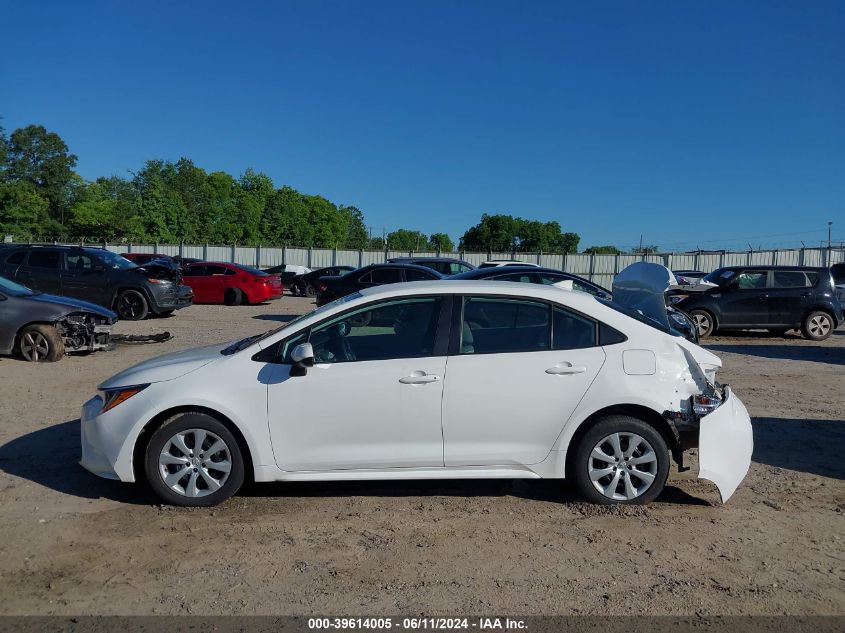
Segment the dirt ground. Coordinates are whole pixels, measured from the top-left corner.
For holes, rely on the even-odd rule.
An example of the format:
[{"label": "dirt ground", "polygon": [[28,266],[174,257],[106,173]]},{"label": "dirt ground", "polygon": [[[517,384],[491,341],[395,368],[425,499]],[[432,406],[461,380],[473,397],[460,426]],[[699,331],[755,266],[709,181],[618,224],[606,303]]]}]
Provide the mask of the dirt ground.
[{"label": "dirt ground", "polygon": [[720,381],[731,383],[753,416],[755,451],[750,474],[732,499],[723,507],[713,484],[695,479],[697,470],[672,475],[666,493],[650,506],[609,509],[580,503],[565,483],[548,481],[479,481],[254,485],[217,509],[162,508],[142,487],[98,479],[79,468],[79,409],[101,380],[138,361],[170,351],[262,332],[310,308],[311,301],[287,297],[264,306],[193,306],[169,318],[118,324],[117,333],[173,332],[174,339],[160,345],[119,346],[117,350],[40,366],[4,357],[0,365],[0,614],[333,614],[337,615],[495,613],[502,614],[845,614],[845,328],[821,344],[796,337],[728,336],[709,339],[707,345],[724,359]]}]

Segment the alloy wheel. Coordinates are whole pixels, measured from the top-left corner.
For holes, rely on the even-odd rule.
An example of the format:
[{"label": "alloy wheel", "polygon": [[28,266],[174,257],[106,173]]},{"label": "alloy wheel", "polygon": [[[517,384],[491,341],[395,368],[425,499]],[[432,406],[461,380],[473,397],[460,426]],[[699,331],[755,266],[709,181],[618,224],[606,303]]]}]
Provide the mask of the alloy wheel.
[{"label": "alloy wheel", "polygon": [[20,346],[20,350],[25,359],[32,362],[36,362],[44,359],[48,356],[50,349],[49,343],[45,336],[39,332],[34,331],[24,333],[21,339]]},{"label": "alloy wheel", "polygon": [[818,314],[809,320],[808,329],[813,337],[823,337],[827,335],[831,328],[831,321],[826,315]]},{"label": "alloy wheel", "polygon": [[215,434],[204,429],[195,428],[177,432],[166,442],[159,456],[159,473],[163,482],[172,490],[185,497],[203,497],[219,490],[228,480],[232,467],[232,459],[230,450],[225,441]]},{"label": "alloy wheel", "polygon": [[698,332],[699,336],[705,336],[709,331],[711,327],[710,319],[705,313],[697,312],[692,315],[693,322]]},{"label": "alloy wheel", "polygon": [[141,314],[143,310],[143,300],[137,296],[129,294],[120,297],[118,304],[118,311],[123,317],[134,318]]},{"label": "alloy wheel", "polygon": [[605,437],[596,444],[592,450],[588,462],[588,471],[590,480],[598,492],[607,498],[618,501],[630,501],[645,493],[655,480],[658,472],[658,456],[649,442],[639,435],[629,432],[617,432]]}]

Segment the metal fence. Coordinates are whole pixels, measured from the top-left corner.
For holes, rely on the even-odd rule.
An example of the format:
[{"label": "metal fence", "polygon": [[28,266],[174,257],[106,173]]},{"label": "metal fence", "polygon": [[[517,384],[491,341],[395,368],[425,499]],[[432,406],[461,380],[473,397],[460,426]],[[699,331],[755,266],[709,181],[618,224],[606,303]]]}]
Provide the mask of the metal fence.
[{"label": "metal fence", "polygon": [[382,263],[393,257],[445,256],[463,260],[475,265],[491,259],[510,259],[528,262],[576,274],[610,289],[614,275],[632,263],[642,261],[662,264],[673,270],[696,270],[708,272],[724,266],[739,265],[788,265],[822,267],[845,262],[845,248],[808,248],[731,252],[669,253],[642,255],[630,254],[609,255],[506,252],[487,252],[379,251],[289,247],[247,247],[234,245],[184,244],[173,245],[159,244],[106,244],[95,244],[117,253],[158,253],[167,255],[197,258],[208,261],[232,262],[264,268],[285,264],[299,265],[315,268],[342,265],[360,267],[375,263]]}]

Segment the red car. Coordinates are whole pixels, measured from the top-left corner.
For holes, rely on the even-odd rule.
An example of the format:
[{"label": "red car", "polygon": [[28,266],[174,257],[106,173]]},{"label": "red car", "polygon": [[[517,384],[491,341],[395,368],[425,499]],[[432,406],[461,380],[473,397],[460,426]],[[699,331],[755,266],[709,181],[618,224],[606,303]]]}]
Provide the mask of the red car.
[{"label": "red car", "polygon": [[238,264],[213,262],[199,262],[187,265],[183,272],[183,283],[191,287],[194,293],[194,303],[222,303],[228,305],[239,305],[243,303],[258,303],[281,297],[284,289],[279,276],[270,274],[252,267]]},{"label": "red car", "polygon": [[122,253],[121,256],[140,266],[142,266],[154,260],[162,260],[174,265],[176,267],[171,256],[163,254],[149,253]]}]

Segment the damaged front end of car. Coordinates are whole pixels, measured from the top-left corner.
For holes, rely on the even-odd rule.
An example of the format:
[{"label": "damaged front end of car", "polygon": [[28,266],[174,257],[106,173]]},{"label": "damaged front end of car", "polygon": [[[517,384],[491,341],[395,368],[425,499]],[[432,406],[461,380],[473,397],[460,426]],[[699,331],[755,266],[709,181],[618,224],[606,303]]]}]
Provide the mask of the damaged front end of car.
[{"label": "damaged front end of car", "polygon": [[66,353],[83,352],[91,352],[111,349],[112,345],[110,338],[115,318],[89,312],[75,312],[65,315],[53,324],[62,338]]},{"label": "damaged front end of car", "polygon": [[[684,451],[698,447],[699,478],[713,482],[719,490],[722,502],[727,502],[749,471],[753,446],[753,435],[750,417],[746,408],[728,385],[721,385],[716,380],[716,372],[722,366],[719,358],[691,341],[678,335],[662,359],[662,368],[674,386],[673,405],[662,413],[674,435],[673,456],[681,471],[688,470],[684,465]],[[665,298],[666,289],[673,283],[672,273],[662,265],[648,263],[637,263],[626,268],[614,282],[613,300],[634,311],[668,331],[672,328]]]}]

